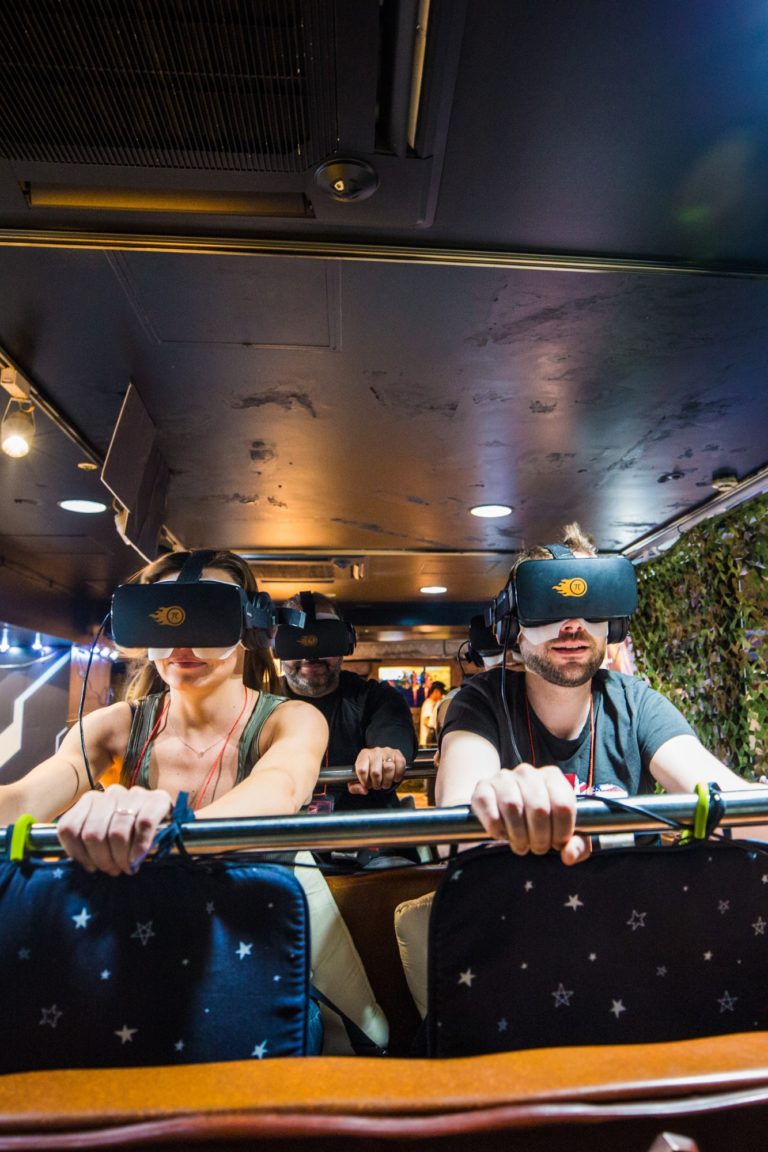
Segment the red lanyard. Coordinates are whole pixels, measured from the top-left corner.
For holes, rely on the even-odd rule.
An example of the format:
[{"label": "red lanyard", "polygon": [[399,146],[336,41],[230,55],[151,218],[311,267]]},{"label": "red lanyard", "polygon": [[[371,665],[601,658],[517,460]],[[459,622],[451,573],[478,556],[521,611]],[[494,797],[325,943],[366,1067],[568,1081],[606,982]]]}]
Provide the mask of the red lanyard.
[{"label": "red lanyard", "polygon": [[[595,731],[594,706],[594,695],[590,694],[590,708],[589,712],[590,726],[589,769],[587,787],[591,790],[593,785],[594,769]],[[527,694],[525,694],[524,698],[531,756],[531,762],[534,768],[537,767],[530,710]]]},{"label": "red lanyard", "polygon": [[[195,802],[191,807],[195,810],[201,806],[203,798],[209,786],[217,767],[220,768],[226,748],[244,713],[248,702],[248,689],[244,685],[244,700],[240,711],[226,738],[219,754],[215,760],[200,792]],[[131,780],[131,786],[135,785],[142,762],[147,749],[157,735],[160,726],[168,711],[170,704],[170,696],[169,694],[152,729],[140,752]]]},{"label": "red lanyard", "polygon": [[241,720],[246,708],[248,701],[248,689],[244,684],[244,700],[240,711],[234,723],[229,731],[219,754],[214,762],[202,788],[194,804],[191,805],[192,809],[196,810],[202,806],[203,798],[207,790],[217,768],[221,769],[224,754],[231,738]]}]

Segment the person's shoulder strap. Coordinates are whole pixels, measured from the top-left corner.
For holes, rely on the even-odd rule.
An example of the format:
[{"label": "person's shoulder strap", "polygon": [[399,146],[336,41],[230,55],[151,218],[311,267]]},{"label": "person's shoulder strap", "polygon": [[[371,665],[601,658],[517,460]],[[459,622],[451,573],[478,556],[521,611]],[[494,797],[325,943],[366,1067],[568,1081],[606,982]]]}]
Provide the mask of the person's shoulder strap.
[{"label": "person's shoulder strap", "polygon": [[237,778],[235,783],[240,783],[249,773],[259,758],[258,744],[260,735],[265,722],[278,706],[286,702],[285,697],[279,696],[262,691],[243,730],[239,746]]},{"label": "person's shoulder strap", "polygon": [[137,760],[143,748],[144,754],[136,779],[137,784],[146,787],[148,780],[148,766],[151,755],[151,748],[146,745],[164,695],[163,693],[149,695],[131,703],[131,725],[121,773],[123,781],[132,779],[137,767]]}]

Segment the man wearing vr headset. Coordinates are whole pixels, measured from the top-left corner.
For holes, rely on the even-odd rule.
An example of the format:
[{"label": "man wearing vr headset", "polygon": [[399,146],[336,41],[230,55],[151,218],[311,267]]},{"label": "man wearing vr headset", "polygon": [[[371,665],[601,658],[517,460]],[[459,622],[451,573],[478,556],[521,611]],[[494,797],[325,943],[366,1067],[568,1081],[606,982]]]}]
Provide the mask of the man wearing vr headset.
[{"label": "man wearing vr headset", "polygon": [[[128,699],[85,715],[81,734],[75,724],[54,754],[15,783],[0,787],[0,823],[10,823],[26,812],[43,822],[64,813],[58,823],[58,836],[69,855],[87,869],[116,875],[135,871],[148,851],[159,824],[167,819],[179,792],[187,792],[190,806],[206,818],[294,814],[311,796],[327,740],[327,724],[315,709],[268,692],[277,683],[269,646],[275,620],[270,599],[259,593],[247,563],[234,554],[173,552],[143,569],[130,584],[118,589],[113,600],[112,625],[115,642],[143,648],[147,661],[137,674]],[[103,789],[98,781],[114,764],[121,764],[121,782]],[[222,647],[222,614],[228,631]]]},{"label": "man wearing vr headset", "polygon": [[678,709],[639,678],[603,669],[607,641],[622,639],[636,600],[633,567],[624,557],[598,557],[593,543],[575,523],[564,528],[564,545],[540,546],[520,554],[491,614],[521,663],[478,674],[454,698],[440,736],[440,756],[436,790],[438,805],[470,804],[491,838],[507,840],[515,854],[544,854],[554,847],[566,864],[574,864],[590,855],[590,839],[575,835],[576,795],[600,791],[627,794],[650,793],[658,782],[668,792],[692,792],[697,784],[712,782],[727,790],[752,786],[706,751]]},{"label": "man wearing vr headset", "polygon": [[348,785],[330,785],[315,802],[338,811],[397,807],[396,788],[416,750],[416,740],[410,712],[400,694],[392,687],[343,670],[343,658],[354,649],[354,630],[343,621],[331,601],[319,594],[304,591],[286,601],[285,607],[305,611],[307,621],[303,630],[280,624],[274,648],[281,661],[284,692],[290,698],[309,702],[324,715],[329,725],[330,735],[325,761],[325,767],[353,765],[359,781]]}]

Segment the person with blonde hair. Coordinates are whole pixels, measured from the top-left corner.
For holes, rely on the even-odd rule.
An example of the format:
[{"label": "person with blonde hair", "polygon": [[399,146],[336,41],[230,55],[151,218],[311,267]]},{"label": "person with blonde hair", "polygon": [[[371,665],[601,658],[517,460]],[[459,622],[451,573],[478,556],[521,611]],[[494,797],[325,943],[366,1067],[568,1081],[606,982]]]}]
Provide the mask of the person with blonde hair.
[{"label": "person with blonde hair", "polygon": [[522,663],[514,667],[501,666],[474,676],[452,700],[440,737],[436,798],[442,806],[470,804],[490,837],[506,840],[515,854],[544,854],[554,847],[567,865],[586,859],[591,849],[589,838],[575,835],[576,795],[596,794],[632,795],[653,792],[659,783],[667,792],[692,792],[700,782],[731,790],[753,786],[716,759],[700,742],[678,708],[639,678],[604,668],[607,643],[623,640],[637,599],[633,567],[624,556],[598,556],[593,540],[574,522],[563,529],[563,543],[533,547],[517,556],[508,582],[492,606],[492,615]]}]

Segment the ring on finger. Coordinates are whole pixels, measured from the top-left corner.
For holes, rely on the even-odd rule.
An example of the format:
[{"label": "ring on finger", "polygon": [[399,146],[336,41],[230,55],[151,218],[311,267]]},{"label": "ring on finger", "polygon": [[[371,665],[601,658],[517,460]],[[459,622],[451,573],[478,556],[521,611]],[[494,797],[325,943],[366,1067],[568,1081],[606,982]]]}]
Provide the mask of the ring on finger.
[{"label": "ring on finger", "polygon": [[113,814],[116,815],[126,815],[136,817],[136,810],[132,808],[116,807]]}]

